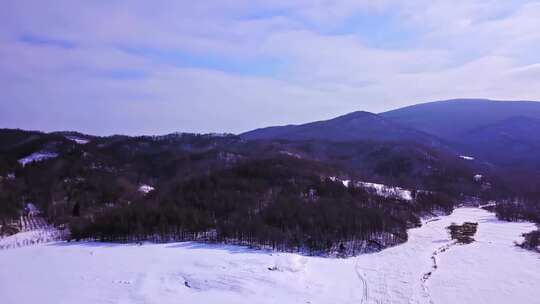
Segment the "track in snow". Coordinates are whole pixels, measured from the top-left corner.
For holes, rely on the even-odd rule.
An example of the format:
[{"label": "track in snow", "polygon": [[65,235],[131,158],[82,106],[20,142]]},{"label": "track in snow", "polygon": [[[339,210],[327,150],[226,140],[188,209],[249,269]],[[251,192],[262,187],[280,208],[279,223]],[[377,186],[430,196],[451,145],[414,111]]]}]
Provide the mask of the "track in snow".
[{"label": "track in snow", "polygon": [[452,246],[456,244],[455,242],[451,242],[440,247],[432,253],[431,258],[430,256],[432,263],[431,270],[423,274],[420,280],[421,280],[422,284],[422,288],[424,292],[426,297],[429,299],[429,303],[433,304],[434,302],[429,292],[429,289],[427,285],[427,282],[429,279],[438,268],[439,267],[437,263],[437,257],[439,254],[444,252],[451,248]]},{"label": "track in snow", "polygon": [[361,273],[358,266],[358,259],[357,259],[354,267],[356,274],[359,280],[361,281],[363,290],[362,299],[361,303],[363,304],[368,302],[369,293],[368,288],[367,282],[363,275]]}]

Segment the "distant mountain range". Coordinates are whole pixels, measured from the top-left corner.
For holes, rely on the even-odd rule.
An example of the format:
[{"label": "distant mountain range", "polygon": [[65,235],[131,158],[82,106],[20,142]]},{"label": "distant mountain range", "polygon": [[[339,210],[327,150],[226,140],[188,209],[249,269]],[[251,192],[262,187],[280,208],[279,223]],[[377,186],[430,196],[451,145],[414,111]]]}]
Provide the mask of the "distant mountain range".
[{"label": "distant mountain range", "polygon": [[258,129],[239,135],[247,140],[266,140],[271,139],[294,140],[313,140],[346,141],[365,140],[403,142],[413,142],[433,147],[449,147],[458,153],[471,154],[487,161],[502,165],[510,165],[520,167],[533,165],[539,168],[540,156],[537,152],[540,145],[540,102],[530,101],[496,101],[481,99],[455,99],[414,105],[378,114],[366,112],[355,112],[332,119],[299,125],[276,126]]}]

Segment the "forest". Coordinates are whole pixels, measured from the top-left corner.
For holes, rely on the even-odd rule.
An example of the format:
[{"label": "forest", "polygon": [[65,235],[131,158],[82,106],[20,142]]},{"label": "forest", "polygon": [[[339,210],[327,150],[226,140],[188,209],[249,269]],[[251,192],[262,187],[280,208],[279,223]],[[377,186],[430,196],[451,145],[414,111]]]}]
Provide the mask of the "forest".
[{"label": "forest", "polygon": [[[3,129],[0,165],[0,219],[5,223],[19,216],[29,202],[39,207],[48,220],[58,226],[69,227],[71,232],[70,240],[94,240],[110,242],[172,241],[191,240],[240,244],[320,255],[332,253],[348,255],[377,250],[407,241],[406,229],[420,225],[420,217],[451,212],[459,203],[493,200],[509,202],[517,195],[506,187],[504,180],[488,168],[474,167],[447,153],[408,143],[386,143],[367,141],[332,143],[321,141],[246,141],[233,135],[174,134],[156,137],[84,137],[89,143],[79,144],[68,138],[85,135],[70,133],[42,133]],[[538,210],[531,207],[536,199],[529,196],[531,204],[499,204],[497,212],[502,219],[514,220],[523,218],[538,221]],[[359,181],[404,187],[412,192],[412,200],[389,195],[381,195],[371,189],[358,186]],[[55,152],[59,157],[22,165],[19,160],[37,151]],[[480,170],[487,173],[482,181],[476,181],[471,177]],[[147,193],[140,191],[141,185],[150,185],[154,190]],[[346,186],[342,180],[351,180]]]},{"label": "forest", "polygon": [[[540,225],[540,192],[526,192],[510,200],[501,200],[493,209],[499,219],[510,221],[529,221]],[[540,245],[540,229],[535,230],[524,235],[524,240],[519,246],[532,250],[538,250],[538,246]]]},{"label": "forest", "polygon": [[97,239],[103,241],[137,241],[150,239],[157,241],[186,240],[204,240],[245,244],[290,251],[302,251],[319,254],[332,249],[337,249],[352,254],[375,247],[384,247],[402,242],[407,239],[406,229],[419,224],[418,214],[435,210],[451,210],[452,202],[430,195],[419,195],[418,204],[412,204],[393,198],[384,198],[359,187],[345,187],[343,183],[311,174],[316,164],[285,158],[251,162],[207,176],[172,185],[167,190],[150,194],[148,198],[136,203],[118,205],[106,211],[95,213],[91,221],[82,213],[78,219],[72,219],[72,237],[76,239]]}]

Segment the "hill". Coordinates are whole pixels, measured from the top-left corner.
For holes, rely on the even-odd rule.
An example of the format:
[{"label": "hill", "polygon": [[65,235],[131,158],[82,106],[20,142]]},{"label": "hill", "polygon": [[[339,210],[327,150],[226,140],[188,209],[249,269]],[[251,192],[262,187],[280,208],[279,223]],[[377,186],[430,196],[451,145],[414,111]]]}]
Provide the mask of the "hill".
[{"label": "hill", "polygon": [[438,101],[414,105],[382,113],[379,115],[394,122],[447,140],[456,141],[460,141],[469,132],[476,129],[515,117],[523,117],[527,118],[540,119],[540,102],[530,101],[496,101],[484,99],[453,99],[455,100]]},{"label": "hill", "polygon": [[[497,177],[490,174],[488,168],[478,167],[476,163],[464,161],[455,155],[409,142],[354,141],[340,142],[317,140],[294,141],[270,140],[247,141],[235,135],[191,134],[180,133],[161,136],[122,136],[98,137],[71,133],[41,133],[1,130],[0,139],[7,147],[0,154],[0,223],[9,223],[23,215],[28,205],[36,206],[52,224],[70,227],[72,238],[109,241],[151,240],[155,241],[196,240],[224,241],[321,254],[344,246],[350,248],[379,249],[406,241],[406,228],[418,225],[420,216],[434,212],[448,212],[458,203],[461,196],[491,196],[495,193],[483,185],[498,185]],[[389,192],[385,194],[367,187],[368,183],[386,184]],[[391,194],[396,186],[409,190],[407,199]],[[480,171],[485,177],[485,182],[477,182],[472,177]],[[492,188],[500,191],[502,186]]]},{"label": "hill", "polygon": [[276,126],[258,129],[241,134],[242,138],[250,140],[266,140],[271,139],[294,140],[313,140],[346,141],[371,140],[382,141],[405,142],[416,142],[428,145],[441,145],[441,141],[435,137],[420,131],[412,129],[373,113],[361,111],[357,111],[333,119],[297,125]]}]

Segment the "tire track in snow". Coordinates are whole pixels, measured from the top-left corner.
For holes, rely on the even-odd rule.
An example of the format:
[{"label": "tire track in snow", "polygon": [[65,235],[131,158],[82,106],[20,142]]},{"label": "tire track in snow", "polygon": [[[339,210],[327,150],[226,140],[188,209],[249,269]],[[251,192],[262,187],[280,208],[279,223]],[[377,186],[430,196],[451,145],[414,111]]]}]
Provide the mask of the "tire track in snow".
[{"label": "tire track in snow", "polygon": [[369,294],[367,282],[363,275],[361,273],[358,266],[358,259],[357,257],[356,262],[354,268],[357,276],[362,283],[363,292],[361,304],[367,303]]}]

